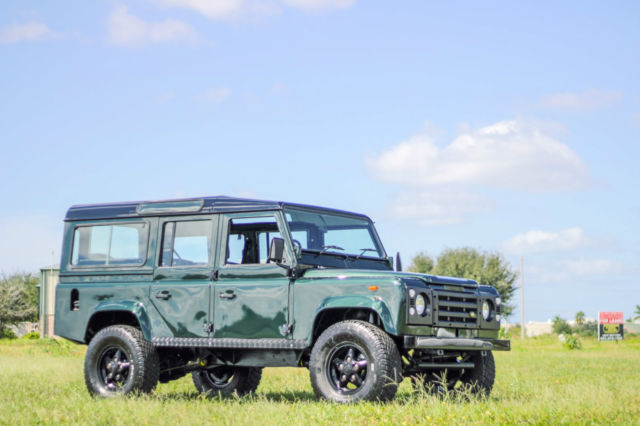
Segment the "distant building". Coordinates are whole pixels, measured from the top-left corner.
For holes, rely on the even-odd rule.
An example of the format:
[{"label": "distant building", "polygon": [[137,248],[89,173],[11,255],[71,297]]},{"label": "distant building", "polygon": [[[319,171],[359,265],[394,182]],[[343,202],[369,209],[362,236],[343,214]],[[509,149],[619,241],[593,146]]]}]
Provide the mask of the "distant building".
[{"label": "distant building", "polygon": [[51,265],[40,269],[39,307],[39,328],[41,331],[41,337],[54,337],[55,302],[55,293],[56,287],[59,281],[59,265]]}]

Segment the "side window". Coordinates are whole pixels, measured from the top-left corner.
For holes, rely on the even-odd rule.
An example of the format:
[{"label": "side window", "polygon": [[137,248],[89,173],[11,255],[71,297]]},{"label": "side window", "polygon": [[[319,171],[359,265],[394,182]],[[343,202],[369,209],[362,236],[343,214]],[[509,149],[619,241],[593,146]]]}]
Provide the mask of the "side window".
[{"label": "side window", "polygon": [[126,223],[128,224],[109,225],[79,226],[74,231],[71,264],[75,266],[132,266],[141,265],[145,263],[148,238],[148,225],[144,223]]},{"label": "side window", "polygon": [[186,221],[166,222],[163,227],[162,246],[162,250],[160,262],[160,266],[201,266],[209,264],[211,235],[211,221],[208,220],[204,221]]},{"label": "side window", "polygon": [[228,221],[228,235],[226,243],[226,255],[225,264],[262,264],[267,263],[270,245],[273,238],[282,238],[274,215],[246,218],[233,218]]}]

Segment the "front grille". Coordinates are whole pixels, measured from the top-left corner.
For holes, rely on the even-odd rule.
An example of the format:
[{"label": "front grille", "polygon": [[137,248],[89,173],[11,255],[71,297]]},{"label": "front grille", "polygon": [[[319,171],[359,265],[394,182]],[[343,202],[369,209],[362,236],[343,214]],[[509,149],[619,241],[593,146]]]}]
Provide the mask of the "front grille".
[{"label": "front grille", "polygon": [[443,291],[434,291],[434,319],[435,317],[434,325],[442,327],[473,328],[477,327],[479,314],[478,309],[478,300],[477,295],[457,292]]}]

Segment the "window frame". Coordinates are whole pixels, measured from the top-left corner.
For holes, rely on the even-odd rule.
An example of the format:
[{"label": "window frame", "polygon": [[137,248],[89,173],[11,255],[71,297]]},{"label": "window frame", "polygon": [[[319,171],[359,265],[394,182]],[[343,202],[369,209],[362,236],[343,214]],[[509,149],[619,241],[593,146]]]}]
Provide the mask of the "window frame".
[{"label": "window frame", "polygon": [[[145,266],[149,258],[149,253],[151,221],[147,220],[136,219],[131,221],[117,221],[99,222],[78,224],[74,225],[70,234],[70,248],[67,259],[67,266],[70,270],[79,269],[83,270],[90,269],[107,269],[111,270],[116,269],[123,269],[140,268]],[[144,224],[146,228],[146,232],[141,233],[145,239],[144,250],[144,257],[141,263],[129,264],[106,264],[108,263],[97,265],[75,265],[72,263],[75,244],[75,238],[76,232],[79,228],[107,226],[130,225],[134,225],[137,224]],[[111,239],[109,242],[109,247],[111,244]],[[110,246],[108,250],[112,250]]]}]

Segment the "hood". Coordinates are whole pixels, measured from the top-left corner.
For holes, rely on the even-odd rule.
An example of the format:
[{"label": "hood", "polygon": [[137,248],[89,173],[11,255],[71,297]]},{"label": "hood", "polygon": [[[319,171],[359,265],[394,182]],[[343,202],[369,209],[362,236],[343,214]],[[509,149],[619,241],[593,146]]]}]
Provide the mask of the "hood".
[{"label": "hood", "polygon": [[370,270],[348,269],[335,269],[310,269],[305,271],[304,278],[311,279],[328,279],[368,278],[405,279],[419,279],[429,284],[437,284],[454,286],[477,287],[477,282],[473,280],[451,277],[406,272],[390,271]]}]

